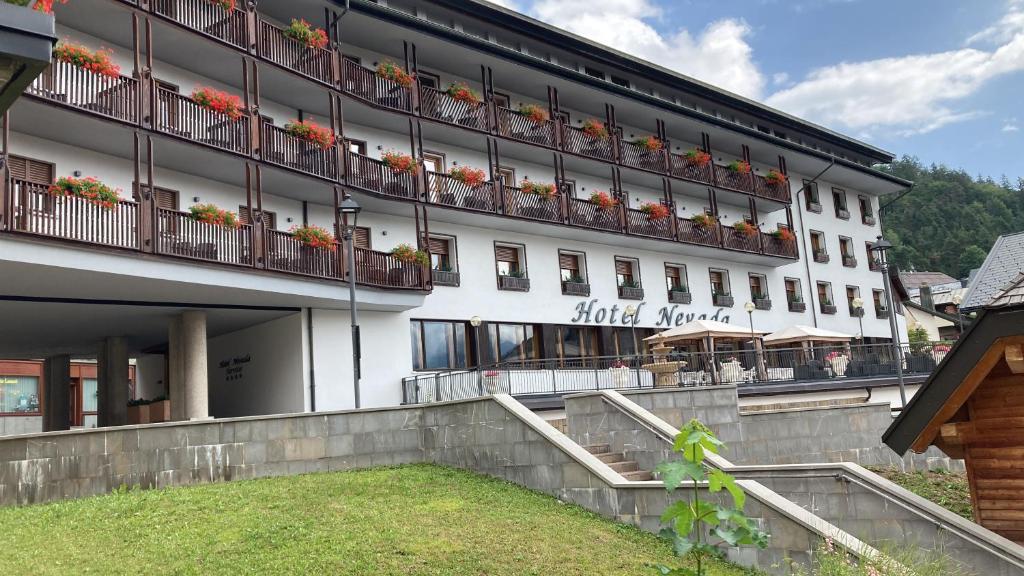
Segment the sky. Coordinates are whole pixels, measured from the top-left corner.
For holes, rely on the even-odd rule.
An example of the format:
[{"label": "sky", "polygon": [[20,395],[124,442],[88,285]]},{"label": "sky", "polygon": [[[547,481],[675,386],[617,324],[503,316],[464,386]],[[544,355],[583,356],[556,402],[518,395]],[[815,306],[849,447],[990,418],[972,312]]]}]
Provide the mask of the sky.
[{"label": "sky", "polygon": [[490,0],[553,25],[801,117],[892,152],[994,178],[1006,175],[1013,182],[1024,175],[1024,0]]}]

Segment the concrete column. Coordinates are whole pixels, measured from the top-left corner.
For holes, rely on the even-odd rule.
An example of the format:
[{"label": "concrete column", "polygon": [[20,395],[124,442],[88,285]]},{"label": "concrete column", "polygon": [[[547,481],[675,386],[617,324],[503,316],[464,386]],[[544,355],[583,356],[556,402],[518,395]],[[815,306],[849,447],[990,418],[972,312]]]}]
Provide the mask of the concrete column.
[{"label": "concrete column", "polygon": [[185,416],[189,420],[209,419],[207,347],[206,313],[202,311],[187,311],[182,314],[181,325],[181,335],[183,358]]},{"label": "concrete column", "polygon": [[123,337],[109,337],[103,341],[98,358],[97,368],[98,376],[98,426],[121,426],[128,424],[127,407],[129,399],[129,360],[126,344]]},{"label": "concrete column", "polygon": [[45,359],[43,369],[44,394],[42,407],[43,415],[43,431],[69,430],[70,426],[70,356],[66,355],[52,356]]},{"label": "concrete column", "polygon": [[171,319],[168,332],[168,391],[171,404],[171,420],[176,421],[182,421],[186,419],[185,406],[184,357],[182,347],[182,320],[180,315]]}]

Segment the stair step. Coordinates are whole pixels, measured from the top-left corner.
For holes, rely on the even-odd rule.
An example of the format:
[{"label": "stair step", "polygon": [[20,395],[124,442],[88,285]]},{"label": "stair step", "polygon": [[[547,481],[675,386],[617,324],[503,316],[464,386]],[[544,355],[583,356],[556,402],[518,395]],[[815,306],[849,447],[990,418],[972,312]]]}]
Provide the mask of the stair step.
[{"label": "stair step", "polygon": [[617,453],[607,452],[605,453],[600,453],[594,454],[597,458],[603,462],[608,463],[614,463],[622,461],[626,459],[622,453]]},{"label": "stair step", "polygon": [[654,480],[653,474],[649,471],[641,471],[637,470],[639,471],[625,472],[620,474],[628,480],[633,481],[647,481]]},{"label": "stair step", "polygon": [[621,461],[619,462],[609,463],[610,467],[617,472],[622,473],[638,471],[639,469],[637,462],[633,461]]},{"label": "stair step", "polygon": [[583,446],[584,449],[592,454],[607,453],[611,452],[609,444],[605,443],[606,444],[596,444]]}]

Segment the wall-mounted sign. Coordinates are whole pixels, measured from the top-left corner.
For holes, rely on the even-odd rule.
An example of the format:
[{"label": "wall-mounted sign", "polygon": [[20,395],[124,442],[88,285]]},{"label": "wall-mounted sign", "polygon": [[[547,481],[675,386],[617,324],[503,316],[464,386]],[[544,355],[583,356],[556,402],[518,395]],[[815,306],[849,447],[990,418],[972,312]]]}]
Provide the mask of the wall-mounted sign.
[{"label": "wall-mounted sign", "polygon": [[[644,321],[646,301],[634,305],[637,310],[634,316],[629,316],[624,313],[626,306],[621,306],[617,303],[610,306],[601,306],[598,299],[579,301],[575,308],[576,315],[571,319],[572,323],[619,325],[624,326],[642,325]],[[729,323],[730,317],[726,310],[718,307],[713,314],[694,312],[685,312],[680,305],[673,305],[660,308],[654,314],[654,327],[669,327],[678,326],[694,320],[711,320]]]},{"label": "wall-mounted sign", "polygon": [[16,385],[20,382],[17,378],[5,377],[0,377],[0,385]]},{"label": "wall-mounted sign", "polygon": [[221,360],[218,364],[220,368],[225,369],[225,380],[228,381],[238,380],[243,378],[243,372],[244,364],[251,362],[251,354],[247,354],[243,356],[239,356],[229,359]]}]

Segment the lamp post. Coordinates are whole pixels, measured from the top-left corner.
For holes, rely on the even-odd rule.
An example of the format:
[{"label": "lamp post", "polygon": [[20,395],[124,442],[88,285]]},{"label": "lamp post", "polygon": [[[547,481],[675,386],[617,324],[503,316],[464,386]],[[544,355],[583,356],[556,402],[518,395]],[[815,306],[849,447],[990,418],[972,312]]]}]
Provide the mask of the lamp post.
[{"label": "lamp post", "polygon": [[480,327],[482,323],[482,319],[479,316],[475,315],[470,318],[469,323],[474,329],[474,337],[476,344],[476,365],[479,372],[482,364],[482,346],[480,336]]},{"label": "lamp post", "polygon": [[631,317],[631,330],[634,347],[634,355],[639,359],[640,353],[635,330],[639,308],[631,304],[624,309],[624,315]]},{"label": "lamp post", "polygon": [[864,300],[858,296],[851,301],[851,305],[854,310],[859,322],[859,327],[860,331],[858,337],[863,345],[864,341],[863,323],[864,307]]},{"label": "lamp post", "polygon": [[952,302],[956,307],[958,326],[958,337],[962,334],[963,330],[962,317],[960,306],[963,300],[962,295],[960,294],[955,294],[952,298]]},{"label": "lamp post", "polygon": [[356,294],[355,251],[354,236],[358,215],[361,210],[360,206],[349,194],[344,199],[337,209],[341,222],[343,238],[347,244],[348,254],[348,276],[350,307],[350,315],[352,348],[354,407],[360,409],[360,361],[361,351]]},{"label": "lamp post", "polygon": [[887,250],[892,248],[892,244],[885,240],[879,235],[876,242],[870,245],[870,251],[878,254],[878,259],[883,277],[883,286],[886,298],[887,308],[889,312],[889,321],[893,356],[896,368],[901,400],[901,412],[906,405],[907,401],[902,366],[903,359],[898,339],[898,334],[891,286],[888,272],[889,268],[886,256]]},{"label": "lamp post", "polygon": [[756,309],[756,305],[753,302],[749,301],[744,304],[744,310],[748,313],[750,328],[752,345],[753,347],[755,339],[754,330],[752,316],[753,311]]}]

